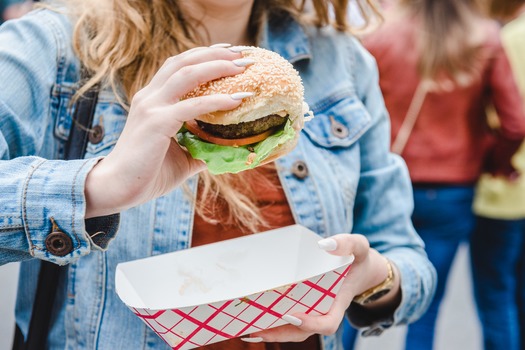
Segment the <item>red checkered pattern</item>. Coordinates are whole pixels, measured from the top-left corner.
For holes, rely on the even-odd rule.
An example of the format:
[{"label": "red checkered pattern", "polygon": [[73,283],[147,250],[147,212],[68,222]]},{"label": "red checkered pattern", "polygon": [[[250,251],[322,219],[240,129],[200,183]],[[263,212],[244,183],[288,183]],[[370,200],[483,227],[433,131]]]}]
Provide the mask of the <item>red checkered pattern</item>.
[{"label": "red checkered pattern", "polygon": [[132,308],[133,312],[139,317],[167,343],[174,349],[191,349],[286,324],[281,318],[283,315],[301,312],[318,315],[325,314],[329,309],[345,277],[350,269],[351,265],[347,265],[338,269],[295,284],[237,299],[185,308],[168,310],[149,310]]}]

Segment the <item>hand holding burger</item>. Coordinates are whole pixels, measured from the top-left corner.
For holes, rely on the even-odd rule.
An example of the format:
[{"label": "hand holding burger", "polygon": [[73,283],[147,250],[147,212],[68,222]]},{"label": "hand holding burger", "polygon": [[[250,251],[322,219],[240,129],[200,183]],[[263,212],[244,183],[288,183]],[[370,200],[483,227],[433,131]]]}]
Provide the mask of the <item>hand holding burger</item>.
[{"label": "hand holding burger", "polygon": [[247,69],[243,66],[239,66],[234,62],[242,58],[242,54],[231,50],[208,47],[197,47],[166,59],[163,65],[154,75],[148,84],[133,95],[125,125],[113,149],[92,168],[86,179],[85,185],[86,207],[85,214],[87,218],[117,213],[168,193],[192,176],[205,169],[205,164],[192,158],[190,154],[180,146],[174,138],[185,122],[207,113],[219,110],[229,110],[238,107],[242,102],[233,94],[216,94],[182,99],[185,95],[197,88],[202,81],[213,81],[222,77],[238,75]]},{"label": "hand holding burger", "polygon": [[295,146],[304,124],[306,113],[310,113],[304,99],[304,90],[300,76],[290,63],[278,54],[261,48],[251,47],[243,47],[243,57],[254,61],[243,73],[214,80],[201,85],[186,95],[182,99],[215,94],[229,94],[245,92],[248,97],[244,99],[241,105],[232,110],[214,112],[201,115],[192,121],[187,121],[177,136],[179,144],[185,147],[194,159],[204,160],[211,174],[236,173],[270,162],[291,151]]}]

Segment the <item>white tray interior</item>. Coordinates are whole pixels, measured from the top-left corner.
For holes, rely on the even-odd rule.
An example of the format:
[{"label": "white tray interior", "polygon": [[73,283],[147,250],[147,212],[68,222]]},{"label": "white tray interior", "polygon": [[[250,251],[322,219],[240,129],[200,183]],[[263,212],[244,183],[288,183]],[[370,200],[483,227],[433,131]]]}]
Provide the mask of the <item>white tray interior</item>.
[{"label": "white tray interior", "polygon": [[321,250],[317,244],[321,237],[299,224],[286,227],[202,246],[119,264],[116,273],[116,289],[119,296],[125,304],[131,307],[156,310],[173,309],[233,299],[277,288],[320,275],[353,262],[353,256],[338,257]]}]

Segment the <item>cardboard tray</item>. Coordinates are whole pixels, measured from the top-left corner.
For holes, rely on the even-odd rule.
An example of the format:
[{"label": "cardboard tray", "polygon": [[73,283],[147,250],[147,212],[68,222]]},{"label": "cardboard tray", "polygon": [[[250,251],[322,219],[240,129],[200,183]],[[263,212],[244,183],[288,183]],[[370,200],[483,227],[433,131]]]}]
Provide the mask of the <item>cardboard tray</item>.
[{"label": "cardboard tray", "polygon": [[281,315],[299,312],[322,315],[328,311],[353,261],[353,256],[342,257],[334,256],[320,249],[317,244],[321,237],[303,226],[294,225],[287,227],[161,255],[118,264],[116,274],[116,291],[123,302],[140,318],[174,349],[190,349],[286,324]]}]

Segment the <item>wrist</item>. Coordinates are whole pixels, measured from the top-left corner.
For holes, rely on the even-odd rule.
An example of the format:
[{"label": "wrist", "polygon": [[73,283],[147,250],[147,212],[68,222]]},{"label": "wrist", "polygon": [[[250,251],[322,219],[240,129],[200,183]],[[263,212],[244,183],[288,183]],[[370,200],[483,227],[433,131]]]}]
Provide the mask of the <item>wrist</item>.
[{"label": "wrist", "polygon": [[353,301],[368,308],[379,308],[384,306],[393,304],[398,305],[400,301],[401,292],[400,291],[400,282],[399,273],[396,266],[386,258],[375,251],[371,249],[372,254],[371,258],[370,271],[369,275],[372,277],[361,291],[354,297]]},{"label": "wrist", "polygon": [[387,265],[387,259],[374,249],[371,248],[367,257],[367,261],[364,267],[366,279],[360,284],[359,288],[356,289],[355,294],[358,295],[378,285],[384,281],[388,276],[389,271]]},{"label": "wrist", "polygon": [[114,214],[119,212],[122,210],[122,206],[118,204],[118,197],[113,193],[114,187],[111,181],[114,177],[106,164],[104,164],[104,157],[91,169],[86,178],[84,192],[86,200],[86,210],[85,217],[86,219]]},{"label": "wrist", "polygon": [[385,258],[385,264],[387,268],[387,276],[379,283],[371,287],[359,294],[354,297],[353,301],[359,304],[364,305],[370,304],[378,300],[390,292],[394,285],[394,279],[395,277],[393,268],[391,263]]}]

